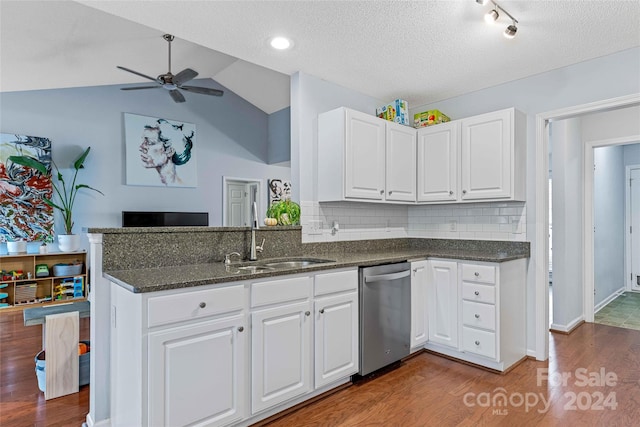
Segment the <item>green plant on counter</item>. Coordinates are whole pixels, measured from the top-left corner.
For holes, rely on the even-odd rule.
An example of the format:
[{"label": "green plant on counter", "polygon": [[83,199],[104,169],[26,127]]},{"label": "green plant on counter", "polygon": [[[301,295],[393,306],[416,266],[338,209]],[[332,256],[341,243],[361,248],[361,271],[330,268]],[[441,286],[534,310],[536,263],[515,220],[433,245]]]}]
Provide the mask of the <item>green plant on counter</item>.
[{"label": "green plant on counter", "polygon": [[267,212],[267,218],[274,218],[278,221],[278,225],[299,225],[300,221],[300,207],[297,203],[288,199],[273,203],[268,209]]},{"label": "green plant on counter", "polygon": [[[51,161],[57,174],[57,182],[51,179],[52,186],[56,194],[60,200],[59,204],[54,202],[51,198],[43,197],[44,202],[50,206],[61,211],[63,215],[64,225],[66,234],[72,234],[72,230],[74,223],[72,219],[73,207],[78,190],[85,188],[86,189],[92,190],[104,195],[101,191],[89,186],[85,184],[76,184],[77,175],[79,170],[84,168],[84,162],[89,153],[91,147],[88,147],[75,161],[72,166],[74,170],[73,179],[71,185],[67,185],[62,174],[55,163]],[[44,176],[50,176],[45,164],[30,156],[10,156],[9,160],[17,164],[35,169]]]}]

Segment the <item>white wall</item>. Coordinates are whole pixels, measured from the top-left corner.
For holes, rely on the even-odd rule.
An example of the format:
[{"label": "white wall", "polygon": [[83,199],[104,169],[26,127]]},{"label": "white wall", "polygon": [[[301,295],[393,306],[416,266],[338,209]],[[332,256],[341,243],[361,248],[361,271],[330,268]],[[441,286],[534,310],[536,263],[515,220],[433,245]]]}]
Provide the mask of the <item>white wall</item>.
[{"label": "white wall", "polygon": [[[209,213],[210,226],[222,225],[222,176],[263,179],[263,213],[266,209],[266,179],[271,178],[290,179],[290,168],[268,164],[268,115],[227,89],[223,97],[186,94],[187,102],[179,104],[173,102],[165,90],[121,91],[118,85],[67,89],[2,93],[0,99],[0,132],[46,137],[51,138],[53,159],[61,167],[70,164],[70,150],[75,157],[80,147],[92,146],[85,168],[79,173],[81,182],[100,189],[106,196],[80,191],[74,212],[76,233],[86,227],[121,227],[121,210],[197,211]],[[197,132],[196,148],[198,176],[198,188],[176,188],[133,186],[125,185],[125,149],[123,116],[125,112],[195,123]],[[209,79],[198,80],[198,85],[220,88],[216,83]],[[56,230],[63,230],[61,219],[56,216]],[[88,248],[88,242],[84,241],[83,246]]]},{"label": "white wall", "polygon": [[552,122],[550,144],[552,156],[553,186],[552,202],[553,244],[553,307],[552,328],[562,330],[570,328],[583,318],[583,273],[584,269],[582,259],[583,229],[582,215],[583,209],[583,191],[581,190],[583,178],[583,158],[584,146],[582,141],[581,122],[579,118]]},{"label": "white wall", "polygon": [[596,307],[625,287],[625,213],[625,185],[624,146],[611,146],[609,147],[599,147],[594,149],[594,193],[593,197],[594,209],[594,272],[595,294],[594,302]]}]

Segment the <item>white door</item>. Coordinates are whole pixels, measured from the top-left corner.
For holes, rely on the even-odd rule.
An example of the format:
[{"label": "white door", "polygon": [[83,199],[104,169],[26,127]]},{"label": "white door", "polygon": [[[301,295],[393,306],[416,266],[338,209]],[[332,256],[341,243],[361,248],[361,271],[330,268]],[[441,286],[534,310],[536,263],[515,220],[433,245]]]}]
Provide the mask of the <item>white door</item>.
[{"label": "white door", "polygon": [[458,284],[457,263],[452,261],[430,260],[429,265],[430,274],[428,279],[427,294],[429,333],[429,341],[456,348],[458,347]]},{"label": "white door", "polygon": [[359,364],[358,343],[358,296],[357,292],[334,296],[318,298],[315,302],[315,385],[316,389],[357,372]]},{"label": "white door", "polygon": [[513,145],[512,137],[513,115],[513,109],[509,109],[481,115],[462,120],[461,127],[461,175],[462,179],[461,184],[462,191],[461,200],[483,199],[510,198],[512,189],[511,161]]},{"label": "white door", "polygon": [[412,202],[416,201],[416,131],[412,128],[391,122],[386,124],[386,181],[385,186],[386,190],[385,199],[393,201],[408,201]]},{"label": "white door", "polygon": [[345,197],[352,198],[379,200],[384,200],[385,182],[385,122],[379,118],[353,110],[346,110],[345,180]]},{"label": "white door", "polygon": [[180,426],[202,423],[213,426],[227,425],[244,417],[243,405],[245,389],[245,355],[246,347],[244,317],[240,315],[220,320],[204,322],[194,325],[174,328],[149,334],[148,361],[148,394],[149,398],[148,417],[150,426]]},{"label": "white door", "polygon": [[412,277],[411,275],[411,350],[416,350],[428,340],[427,298],[427,271],[428,261],[411,262]]},{"label": "white door", "polygon": [[418,195],[417,200],[425,202],[434,201],[455,201],[458,196],[458,146],[459,122],[444,123],[418,130]]},{"label": "white door", "polygon": [[227,198],[228,196],[227,210],[228,226],[250,226],[246,214],[249,210],[248,197],[249,197],[247,184],[228,182],[227,187]]},{"label": "white door", "polygon": [[630,169],[630,221],[631,253],[630,257],[631,261],[631,289],[636,290],[640,290],[640,285],[639,281],[640,273],[640,169]]},{"label": "white door", "polygon": [[307,393],[311,390],[311,344],[312,322],[310,302],[301,302],[259,311],[252,313],[252,355],[251,359],[252,369],[252,415],[300,395]]}]

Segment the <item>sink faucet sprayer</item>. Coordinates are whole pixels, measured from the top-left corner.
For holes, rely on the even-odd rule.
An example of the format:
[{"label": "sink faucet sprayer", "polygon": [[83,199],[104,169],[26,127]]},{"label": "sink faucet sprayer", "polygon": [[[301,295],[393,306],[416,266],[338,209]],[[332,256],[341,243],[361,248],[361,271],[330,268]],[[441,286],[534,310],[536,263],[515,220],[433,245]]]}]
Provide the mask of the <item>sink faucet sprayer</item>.
[{"label": "sink faucet sprayer", "polygon": [[257,260],[257,256],[256,252],[262,252],[266,238],[265,240],[264,237],[260,246],[256,246],[255,230],[259,228],[258,221],[257,208],[257,204],[254,200],[252,208],[252,218],[250,254],[249,260],[253,261]]}]

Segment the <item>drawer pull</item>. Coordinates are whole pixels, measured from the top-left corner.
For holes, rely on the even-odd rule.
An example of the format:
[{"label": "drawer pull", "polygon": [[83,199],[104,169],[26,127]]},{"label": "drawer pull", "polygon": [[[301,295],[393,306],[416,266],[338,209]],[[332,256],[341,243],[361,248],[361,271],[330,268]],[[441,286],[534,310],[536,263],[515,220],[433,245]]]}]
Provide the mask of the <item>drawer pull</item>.
[{"label": "drawer pull", "polygon": [[476,340],[475,343],[476,346],[479,346],[480,345],[480,341]]},{"label": "drawer pull", "polygon": [[479,277],[480,273],[479,275],[479,272],[475,272],[474,275],[477,277]]},{"label": "drawer pull", "polygon": [[305,314],[305,316],[310,316],[310,311],[306,311]]},{"label": "drawer pull", "polygon": [[204,302],[200,302],[199,306],[200,308],[204,308],[206,307],[206,303]]},{"label": "drawer pull", "polygon": [[479,291],[475,291],[474,294],[477,296],[479,296],[480,292],[479,294]]},{"label": "drawer pull", "polygon": [[240,332],[243,332],[244,331],[244,327],[243,326],[240,326],[236,329]]},{"label": "drawer pull", "polygon": [[320,315],[321,314],[324,314],[325,310],[323,309],[325,308],[319,310]]},{"label": "drawer pull", "polygon": [[475,318],[478,319],[480,318],[480,315],[479,314],[475,314]]}]

